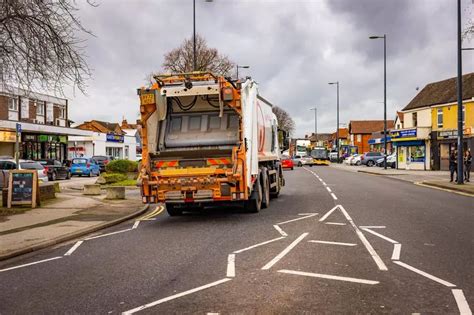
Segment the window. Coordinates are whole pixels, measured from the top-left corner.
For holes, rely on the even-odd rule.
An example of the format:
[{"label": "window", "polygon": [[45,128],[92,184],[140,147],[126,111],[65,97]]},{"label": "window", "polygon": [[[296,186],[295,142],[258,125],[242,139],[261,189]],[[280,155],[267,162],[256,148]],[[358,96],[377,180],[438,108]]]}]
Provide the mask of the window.
[{"label": "window", "polygon": [[417,127],[417,113],[415,112],[413,113],[412,114],[412,119],[413,127]]},{"label": "window", "polygon": [[438,128],[442,128],[443,126],[443,110],[444,109],[441,108],[437,109],[437,126]]},{"label": "window", "polygon": [[59,109],[59,118],[64,119],[66,119],[66,107],[62,106],[60,106]]},{"label": "window", "polygon": [[9,109],[11,111],[18,111],[18,99],[14,98],[10,98],[8,99]]},{"label": "window", "polygon": [[359,134],[357,136],[357,142],[361,142],[362,140],[362,136],[363,135]]},{"label": "window", "polygon": [[44,107],[44,103],[39,101],[35,101],[36,109],[36,114],[39,116],[44,116],[45,109]]}]

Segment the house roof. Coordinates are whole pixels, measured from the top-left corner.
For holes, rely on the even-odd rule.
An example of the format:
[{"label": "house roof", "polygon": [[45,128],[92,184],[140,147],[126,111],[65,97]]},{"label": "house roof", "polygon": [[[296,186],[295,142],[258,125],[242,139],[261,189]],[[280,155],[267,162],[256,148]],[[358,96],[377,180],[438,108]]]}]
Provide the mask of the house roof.
[{"label": "house roof", "polygon": [[[450,103],[457,101],[457,77],[453,77],[442,81],[430,83],[423,88],[409,103],[403,110],[403,111],[436,105]],[[463,94],[462,99],[464,100],[474,98],[474,71],[473,73],[469,73],[462,76]]]},{"label": "house roof", "polygon": [[102,121],[94,120],[90,120],[92,121],[87,121],[83,123],[76,127],[76,128],[86,130],[90,130],[98,132],[106,133],[111,132],[119,134],[125,134],[118,123],[111,123]]},{"label": "house roof", "polygon": [[404,121],[404,116],[403,112],[401,112],[397,111],[397,114],[398,118],[402,124]]},{"label": "house roof", "polygon": [[[352,134],[370,134],[374,132],[379,131],[384,129],[384,120],[356,120],[354,121],[350,121],[349,126],[349,133]],[[387,128],[391,130],[394,126],[394,121],[392,120],[387,120]]]},{"label": "house roof", "polygon": [[[349,132],[348,128],[339,128],[339,138],[348,138],[349,136]],[[336,139],[336,132],[335,132],[331,134],[331,139]]]}]

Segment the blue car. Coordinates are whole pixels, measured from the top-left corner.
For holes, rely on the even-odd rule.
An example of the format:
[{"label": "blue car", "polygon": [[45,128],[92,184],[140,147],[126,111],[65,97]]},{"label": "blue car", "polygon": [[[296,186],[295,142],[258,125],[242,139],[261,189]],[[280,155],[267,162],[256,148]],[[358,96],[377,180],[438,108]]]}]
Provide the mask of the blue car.
[{"label": "blue car", "polygon": [[100,174],[100,167],[95,160],[91,158],[81,157],[79,158],[74,158],[72,159],[72,163],[70,169],[71,175],[77,175],[81,176],[83,175],[91,177],[93,175],[99,176]]}]

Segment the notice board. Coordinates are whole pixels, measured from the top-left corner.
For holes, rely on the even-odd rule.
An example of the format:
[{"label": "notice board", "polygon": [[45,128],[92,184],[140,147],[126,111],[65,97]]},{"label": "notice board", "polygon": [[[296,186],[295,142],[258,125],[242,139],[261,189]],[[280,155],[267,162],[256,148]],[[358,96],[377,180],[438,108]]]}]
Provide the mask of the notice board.
[{"label": "notice board", "polygon": [[35,208],[37,203],[38,181],[37,172],[36,170],[11,170],[10,172],[8,190],[8,208],[14,205],[31,205],[32,208]]}]

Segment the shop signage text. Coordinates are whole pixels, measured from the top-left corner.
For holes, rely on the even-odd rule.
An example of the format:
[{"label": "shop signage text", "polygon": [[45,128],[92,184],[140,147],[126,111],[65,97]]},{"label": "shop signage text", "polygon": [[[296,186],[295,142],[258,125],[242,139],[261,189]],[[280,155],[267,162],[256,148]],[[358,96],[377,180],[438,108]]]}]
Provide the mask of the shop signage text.
[{"label": "shop signage text", "polygon": [[4,131],[0,131],[0,142],[15,142],[16,140],[16,136],[15,132]]},{"label": "shop signage text", "polygon": [[125,136],[112,133],[108,133],[106,136],[106,141],[110,142],[114,142],[123,143],[124,141],[124,137]]},{"label": "shop signage text", "polygon": [[392,139],[409,138],[416,138],[417,136],[417,130],[415,127],[414,129],[396,130],[392,130],[390,133]]}]

